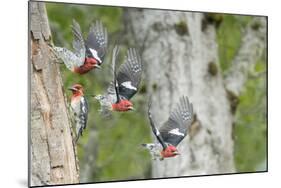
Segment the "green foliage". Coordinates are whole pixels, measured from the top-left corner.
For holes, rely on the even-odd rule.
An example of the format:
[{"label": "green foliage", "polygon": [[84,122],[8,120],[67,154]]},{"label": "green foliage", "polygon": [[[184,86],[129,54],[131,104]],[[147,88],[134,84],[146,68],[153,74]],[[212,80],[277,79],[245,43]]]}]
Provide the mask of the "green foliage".
[{"label": "green foliage", "polygon": [[[235,150],[235,163],[238,172],[247,172],[259,170],[266,170],[266,150],[267,142],[266,98],[266,74],[260,74],[266,72],[266,60],[264,55],[257,63],[255,67],[249,73],[249,78],[242,94],[239,98],[239,104],[236,112],[234,132]],[[217,31],[217,39],[219,46],[219,57],[221,68],[223,73],[227,73],[228,68],[231,66],[232,61],[236,54],[240,46],[243,29],[244,29],[252,18],[251,16],[224,15],[223,21]],[[254,23],[252,27],[258,27]],[[252,74],[256,74],[260,76],[252,76]]]},{"label": "green foliage", "polygon": [[235,56],[238,49],[239,49],[241,41],[241,34],[242,30],[247,24],[250,21],[251,17],[249,16],[237,16],[224,14],[223,16],[223,20],[219,27],[217,31],[217,36],[219,57],[220,64],[223,71],[227,70],[231,64],[231,62]]},{"label": "green foliage", "polygon": [[[263,171],[267,169],[266,165],[267,137],[267,130],[266,97],[266,74],[257,74],[260,76],[251,76],[246,85],[245,89],[243,93],[240,97],[240,102],[236,116],[235,135],[235,160],[237,169],[241,172],[258,171]],[[255,65],[255,72],[260,73],[266,70],[265,61],[264,57]]]},{"label": "green foliage", "polygon": [[122,9],[120,8],[100,6],[93,6],[72,4],[50,3],[46,3],[48,15],[53,36],[55,42],[56,40],[56,45],[62,45],[66,47],[70,47],[72,37],[71,26],[73,18],[80,24],[83,34],[88,33],[91,24],[98,20],[102,21],[102,22],[107,28],[109,35],[113,33],[117,32],[121,29],[122,25],[120,20],[122,15]]}]

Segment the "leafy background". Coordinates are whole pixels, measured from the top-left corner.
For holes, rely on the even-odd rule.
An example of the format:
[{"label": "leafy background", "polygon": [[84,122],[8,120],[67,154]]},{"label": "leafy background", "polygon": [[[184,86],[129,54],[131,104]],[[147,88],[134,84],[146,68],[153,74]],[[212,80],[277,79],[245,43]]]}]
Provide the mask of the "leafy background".
[{"label": "leafy background", "polygon": [[[106,91],[107,86],[111,79],[110,66],[112,46],[117,43],[121,43],[122,49],[121,57],[128,46],[120,38],[124,31],[123,8],[106,6],[90,6],[71,4],[46,3],[47,10],[53,39],[53,43],[57,46],[63,46],[72,50],[72,34],[70,26],[73,18],[78,21],[85,37],[91,24],[97,20],[101,20],[107,28],[109,35],[109,50],[101,70],[95,70],[83,76],[72,74],[64,65],[60,65],[63,78],[64,88],[69,100],[71,93],[67,91],[68,87],[75,83],[79,83],[83,85],[86,91],[86,96],[89,102],[90,108],[89,120],[87,129],[95,129],[98,134],[97,143],[90,143],[93,147],[97,147],[96,169],[92,176],[92,181],[105,181],[148,178],[150,177],[150,158],[149,153],[143,150],[139,144],[144,143],[151,142],[149,122],[146,117],[145,106],[147,102],[145,90],[143,85],[141,90],[133,99],[137,112],[121,113],[114,113],[112,118],[105,119],[100,116],[98,111],[99,107],[98,102],[90,95],[100,94]],[[266,97],[267,93],[266,78],[266,53],[263,56],[252,69],[249,73],[249,79],[247,82],[242,94],[239,98],[239,103],[235,118],[235,122],[233,136],[235,144],[234,148],[235,162],[237,172],[242,172],[261,171],[266,170],[267,158],[267,124]],[[219,57],[221,69],[225,76],[240,45],[243,30],[252,17],[248,16],[224,14],[213,14],[213,19],[217,19],[220,23],[217,29],[217,40],[219,48]],[[89,135],[90,131],[86,131],[78,144],[78,155],[80,167],[85,163],[85,147],[88,143]]]}]

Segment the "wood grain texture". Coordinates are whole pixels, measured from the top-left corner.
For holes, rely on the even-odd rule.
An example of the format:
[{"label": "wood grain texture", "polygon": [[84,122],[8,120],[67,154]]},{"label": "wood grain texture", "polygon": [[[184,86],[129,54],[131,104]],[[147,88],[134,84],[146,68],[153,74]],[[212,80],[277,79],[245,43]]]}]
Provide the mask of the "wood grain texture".
[{"label": "wood grain texture", "polygon": [[66,105],[59,68],[54,61],[54,58],[50,49],[49,45],[51,38],[51,33],[49,27],[45,5],[41,2],[29,2],[30,14],[30,32],[31,58],[29,62],[31,63],[30,69],[31,77],[31,119],[30,123],[31,133],[31,165],[31,181],[30,179],[31,186],[49,185],[60,184],[70,184],[79,182],[79,171],[75,151],[75,146],[73,145],[71,133],[71,123]]}]

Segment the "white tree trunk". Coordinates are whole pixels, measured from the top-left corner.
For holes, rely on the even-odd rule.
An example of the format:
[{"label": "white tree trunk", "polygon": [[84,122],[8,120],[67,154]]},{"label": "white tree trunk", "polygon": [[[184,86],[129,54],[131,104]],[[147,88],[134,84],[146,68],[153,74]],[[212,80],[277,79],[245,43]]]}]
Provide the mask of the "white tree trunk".
[{"label": "white tree trunk", "polygon": [[203,14],[199,13],[188,13],[173,11],[151,10],[138,10],[130,9],[126,11],[127,26],[134,35],[137,44],[142,47],[142,58],[145,70],[145,81],[148,93],[152,95],[152,99],[153,105],[152,110],[155,120],[159,126],[168,118],[169,114],[179,100],[179,96],[187,95],[193,104],[196,118],[190,129],[190,135],[183,140],[179,145],[180,156],[162,161],[153,161],[152,171],[153,178],[223,173],[230,173],[235,172],[233,156],[233,147],[232,130],[233,116],[231,112],[230,105],[218,63],[218,54],[217,49],[215,25],[211,24],[201,25],[205,18]]},{"label": "white tree trunk", "polygon": [[79,183],[79,172],[75,152],[75,145],[73,145],[71,133],[71,123],[66,106],[65,97],[62,88],[62,82],[58,66],[55,63],[49,46],[51,39],[51,33],[49,27],[46,11],[44,3],[34,2],[29,2],[30,18],[30,63],[31,85],[30,128],[30,168],[31,172],[29,181],[29,185],[34,186]]}]

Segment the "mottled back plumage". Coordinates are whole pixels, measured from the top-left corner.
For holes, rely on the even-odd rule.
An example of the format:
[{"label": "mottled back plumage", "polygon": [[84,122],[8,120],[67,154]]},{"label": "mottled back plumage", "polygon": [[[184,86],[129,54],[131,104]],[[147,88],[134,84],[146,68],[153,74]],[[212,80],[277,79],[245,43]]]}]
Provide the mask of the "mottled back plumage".
[{"label": "mottled back plumage", "polygon": [[163,148],[162,148],[163,146],[159,143],[145,143],[147,144],[142,144],[143,147],[147,149],[150,153],[152,157],[153,160],[161,160],[165,159],[161,156],[160,152],[161,152]]},{"label": "mottled back plumage", "polygon": [[71,102],[71,106],[74,112],[75,119],[76,125],[75,124],[76,132],[76,143],[81,135],[82,137],[83,132],[86,128],[87,123],[88,119],[88,114],[89,108],[88,103],[85,97],[83,96],[81,96],[80,99],[80,101],[72,103]]},{"label": "mottled back plumage", "polygon": [[86,50],[85,45],[81,31],[80,25],[74,20],[73,19],[72,27],[71,25],[73,36],[73,40],[72,44],[74,51],[74,52],[71,51],[65,48],[59,47],[54,47],[54,50],[57,56],[62,59],[62,60],[68,69],[73,70],[74,67],[79,67],[83,65],[84,64],[85,54]]}]

